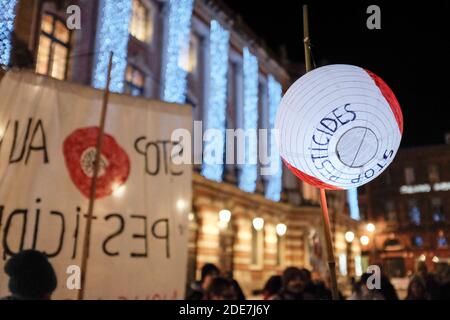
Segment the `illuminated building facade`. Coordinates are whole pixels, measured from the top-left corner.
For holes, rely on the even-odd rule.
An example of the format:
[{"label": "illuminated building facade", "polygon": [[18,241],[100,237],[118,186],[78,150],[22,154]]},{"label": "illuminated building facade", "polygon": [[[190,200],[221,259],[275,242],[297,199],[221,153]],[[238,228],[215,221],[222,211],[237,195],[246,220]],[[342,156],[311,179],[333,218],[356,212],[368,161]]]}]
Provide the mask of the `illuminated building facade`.
[{"label": "illuminated building facade", "polygon": [[362,213],[366,220],[375,224],[375,233],[369,237],[374,240],[363,248],[372,261],[381,262],[393,277],[403,277],[413,272],[415,266],[418,261],[425,261],[431,271],[438,263],[450,261],[450,144],[400,149],[395,160],[389,168],[377,179],[371,183],[361,188],[359,195]]},{"label": "illuminated building facade", "polygon": [[[212,143],[205,143],[202,150],[194,150],[194,157],[209,159],[208,148],[219,146],[219,158],[225,159],[235,151],[230,137],[223,133],[228,129],[271,129],[282,94],[293,81],[286,68],[239,19],[233,20],[233,13],[219,2],[200,0],[96,0],[88,1],[22,0],[15,5],[14,35],[17,40],[15,45],[2,45],[2,58],[8,48],[12,63],[5,64],[16,66],[18,61],[41,74],[98,88],[104,88],[109,51],[114,50],[111,90],[119,93],[193,105],[193,121],[202,121],[202,130],[219,129],[220,138]],[[262,175],[263,166],[259,162],[250,165],[229,163],[194,165],[192,212],[189,217],[190,229],[188,279],[193,280],[204,263],[213,262],[238,280],[247,294],[263,286],[268,277],[292,265],[326,271],[318,190],[300,182],[283,166],[276,150],[273,137],[268,133],[269,164],[278,170],[272,175]],[[343,257],[340,267],[342,278],[359,273],[356,261],[360,255],[360,245],[355,240],[351,245],[344,241],[344,234],[349,230],[358,231],[358,221],[349,217],[345,192],[329,192],[329,203],[337,255]],[[71,29],[66,25],[68,5],[78,5],[81,10],[81,29]],[[244,157],[258,159],[258,143],[250,143]]]}]

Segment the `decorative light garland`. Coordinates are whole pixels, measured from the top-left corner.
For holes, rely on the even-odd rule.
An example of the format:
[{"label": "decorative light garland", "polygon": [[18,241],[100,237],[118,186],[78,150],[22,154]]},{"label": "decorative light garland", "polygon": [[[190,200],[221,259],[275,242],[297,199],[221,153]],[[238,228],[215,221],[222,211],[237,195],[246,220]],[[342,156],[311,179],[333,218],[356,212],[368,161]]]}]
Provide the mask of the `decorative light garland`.
[{"label": "decorative light garland", "polygon": [[101,0],[99,6],[99,12],[97,28],[95,54],[95,59],[93,75],[93,86],[101,89],[105,88],[107,79],[107,71],[110,52],[114,52],[111,74],[110,91],[115,92],[122,92],[124,85],[124,77],[127,64],[128,45],[129,37],[129,25],[131,16],[132,0]]},{"label": "decorative light garland", "polygon": [[347,189],[347,201],[349,206],[350,212],[350,217],[355,220],[360,220],[360,214],[358,202],[358,197],[357,188]]},{"label": "decorative light garland", "polygon": [[[269,145],[270,159],[269,167],[276,170],[268,177],[265,192],[265,197],[274,201],[279,201],[281,196],[282,186],[282,162],[276,145],[275,136],[271,130],[269,137],[270,140]],[[274,129],[275,123],[276,113],[282,97],[282,88],[280,83],[270,74],[268,77],[268,89],[269,111],[269,128],[270,130]]]},{"label": "decorative light garland", "polygon": [[[205,151],[212,149],[222,155],[223,160],[225,141],[226,111],[227,91],[228,56],[229,46],[229,39],[230,35],[228,31],[221,26],[216,20],[211,21],[210,36],[210,48],[209,57],[210,57],[209,93],[208,102],[206,108],[206,114],[205,129],[215,129],[221,131],[221,138],[220,142],[212,140],[205,143]],[[214,163],[210,152],[205,152],[204,155],[204,163],[202,169],[202,175],[209,179],[221,182],[224,168],[223,163]]]},{"label": "decorative light garland", "polygon": [[[258,122],[258,62],[256,57],[250,53],[249,48],[244,48],[243,55],[244,94],[243,115],[243,128],[246,133],[253,130],[255,135],[257,130]],[[245,144],[245,163],[242,167],[239,179],[239,188],[244,191],[249,192],[254,192],[256,188],[257,174],[257,166],[256,162],[257,158],[257,141],[251,141]]]},{"label": "decorative light garland", "polygon": [[0,0],[0,65],[9,65],[12,46],[12,33],[14,28],[15,12],[16,6],[18,2],[17,0]]},{"label": "decorative light garland", "polygon": [[168,102],[181,103],[185,103],[186,97],[186,83],[187,71],[180,66],[180,55],[185,52],[189,45],[190,25],[193,7],[193,0],[169,0],[169,9],[165,43],[164,56],[163,83],[163,92],[162,99]]}]

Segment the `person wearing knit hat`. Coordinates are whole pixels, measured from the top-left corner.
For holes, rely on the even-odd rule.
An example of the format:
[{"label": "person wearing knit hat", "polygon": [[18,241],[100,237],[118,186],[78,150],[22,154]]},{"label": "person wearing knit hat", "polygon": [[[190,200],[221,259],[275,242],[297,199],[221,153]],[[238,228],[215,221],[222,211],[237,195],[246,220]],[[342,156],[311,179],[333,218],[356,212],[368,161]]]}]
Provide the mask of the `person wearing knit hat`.
[{"label": "person wearing knit hat", "polygon": [[9,289],[11,293],[11,296],[4,298],[10,300],[49,300],[53,292],[57,286],[57,278],[54,270],[47,258],[45,254],[35,250],[24,250],[13,256],[6,262],[4,269],[9,278]]}]

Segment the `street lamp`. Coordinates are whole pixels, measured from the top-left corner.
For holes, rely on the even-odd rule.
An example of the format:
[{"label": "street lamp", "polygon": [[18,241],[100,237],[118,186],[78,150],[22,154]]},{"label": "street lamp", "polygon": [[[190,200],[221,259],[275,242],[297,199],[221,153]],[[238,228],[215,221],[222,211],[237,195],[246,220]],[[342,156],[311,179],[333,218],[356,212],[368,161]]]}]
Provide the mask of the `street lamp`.
[{"label": "street lamp", "polygon": [[369,243],[369,237],[365,235],[364,235],[360,237],[360,241],[363,246],[367,246]]},{"label": "street lamp", "polygon": [[252,222],[253,226],[255,229],[255,230],[259,231],[263,229],[264,225],[264,219],[260,217],[255,217],[257,218],[254,218]]},{"label": "street lamp", "polygon": [[354,240],[355,234],[351,231],[347,231],[345,234],[345,240],[349,243],[350,243]]},{"label": "street lamp", "polygon": [[369,233],[373,233],[375,230],[376,229],[374,224],[372,223],[368,223],[366,227],[366,228]]},{"label": "street lamp", "polygon": [[285,224],[281,223],[280,223],[276,225],[276,231],[277,235],[281,237],[284,236],[287,230],[287,226]]},{"label": "street lamp", "polygon": [[222,209],[219,213],[219,220],[225,223],[227,223],[229,222],[231,218],[231,214],[230,210]]},{"label": "street lamp", "polygon": [[219,227],[222,229],[226,229],[231,218],[231,213],[229,210],[223,209],[219,211]]}]

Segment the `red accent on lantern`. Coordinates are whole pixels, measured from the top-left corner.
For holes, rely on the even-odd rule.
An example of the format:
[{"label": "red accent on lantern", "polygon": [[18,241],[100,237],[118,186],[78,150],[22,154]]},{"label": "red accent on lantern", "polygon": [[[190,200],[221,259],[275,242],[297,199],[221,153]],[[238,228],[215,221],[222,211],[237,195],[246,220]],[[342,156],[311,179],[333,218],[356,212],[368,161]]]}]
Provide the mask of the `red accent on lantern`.
[{"label": "red accent on lantern", "polygon": [[283,161],[290,171],[300,179],[305,182],[309,184],[317,187],[322,189],[333,190],[342,190],[342,189],[331,185],[324,182],[301,171],[289,164],[286,160],[282,158]]},{"label": "red accent on lantern", "polygon": [[398,101],[393,92],[387,84],[382,79],[372,72],[366,69],[364,69],[374,81],[377,86],[378,87],[390,106],[395,118],[399,128],[401,135],[403,132],[403,118],[401,108]]}]

